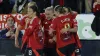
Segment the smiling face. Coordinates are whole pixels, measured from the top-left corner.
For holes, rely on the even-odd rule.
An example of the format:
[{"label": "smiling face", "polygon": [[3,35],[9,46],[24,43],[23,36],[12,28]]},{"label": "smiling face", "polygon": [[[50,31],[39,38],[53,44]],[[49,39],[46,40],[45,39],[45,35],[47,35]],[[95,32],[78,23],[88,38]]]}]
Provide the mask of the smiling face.
[{"label": "smiling face", "polygon": [[52,19],[54,14],[53,15],[53,11],[51,10],[45,10],[45,15],[47,19]]},{"label": "smiling face", "polygon": [[30,7],[35,6],[37,6],[35,2],[29,2],[28,5],[27,13],[29,17],[32,17],[33,14],[33,17],[36,12],[32,11],[35,10]]},{"label": "smiling face", "polygon": [[36,15],[36,11],[33,11],[35,10],[30,7],[28,7],[28,13],[27,11],[28,17],[30,17],[31,18]]},{"label": "smiling face", "polygon": [[33,14],[33,12],[32,8],[28,7],[28,9],[27,13],[29,17]]}]

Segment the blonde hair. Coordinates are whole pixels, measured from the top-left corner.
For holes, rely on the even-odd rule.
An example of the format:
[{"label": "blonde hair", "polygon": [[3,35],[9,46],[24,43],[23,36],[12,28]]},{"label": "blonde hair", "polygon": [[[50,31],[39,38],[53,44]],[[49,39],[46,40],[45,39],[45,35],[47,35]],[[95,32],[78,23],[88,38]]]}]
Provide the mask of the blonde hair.
[{"label": "blonde hair", "polygon": [[68,9],[69,8],[63,7],[66,12],[69,12]]},{"label": "blonde hair", "polygon": [[48,6],[45,10],[46,12],[46,10],[50,11],[54,11],[53,6],[49,7]]},{"label": "blonde hair", "polygon": [[28,3],[28,7],[33,6],[37,6],[36,2],[33,1]]}]

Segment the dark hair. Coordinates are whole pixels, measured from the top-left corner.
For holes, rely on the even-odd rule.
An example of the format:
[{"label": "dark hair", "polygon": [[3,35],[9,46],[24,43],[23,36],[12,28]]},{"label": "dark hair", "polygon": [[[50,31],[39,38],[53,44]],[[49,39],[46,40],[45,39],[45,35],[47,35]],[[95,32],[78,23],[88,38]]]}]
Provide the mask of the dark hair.
[{"label": "dark hair", "polygon": [[66,12],[62,6],[58,5],[56,6],[55,6],[54,10],[59,12],[60,14],[64,14]]},{"label": "dark hair", "polygon": [[36,16],[40,17],[40,13],[38,7],[35,5],[29,7],[31,8],[31,9],[36,12]]}]

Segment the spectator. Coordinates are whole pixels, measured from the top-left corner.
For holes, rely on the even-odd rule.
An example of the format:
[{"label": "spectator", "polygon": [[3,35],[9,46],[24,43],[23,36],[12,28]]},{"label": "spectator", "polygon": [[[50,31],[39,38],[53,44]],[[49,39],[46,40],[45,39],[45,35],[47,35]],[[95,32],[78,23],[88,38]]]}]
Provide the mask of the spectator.
[{"label": "spectator", "polygon": [[[1,38],[3,38],[14,39],[15,35],[16,28],[14,27],[15,19],[14,17],[10,15],[10,16],[7,17],[7,28],[3,29],[2,29],[0,33],[1,33]],[[19,37],[21,38],[23,34],[22,33],[20,30]]]}]

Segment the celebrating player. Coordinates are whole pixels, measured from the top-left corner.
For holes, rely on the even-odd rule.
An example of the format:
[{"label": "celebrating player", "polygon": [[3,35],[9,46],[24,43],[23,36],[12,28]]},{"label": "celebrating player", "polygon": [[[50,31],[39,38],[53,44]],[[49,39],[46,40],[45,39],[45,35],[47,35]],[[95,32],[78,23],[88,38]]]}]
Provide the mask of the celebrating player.
[{"label": "celebrating player", "polygon": [[45,10],[45,13],[42,13],[41,16],[42,24],[44,28],[44,32],[45,36],[44,41],[44,50],[45,56],[56,56],[56,51],[55,42],[50,43],[49,40],[50,39],[54,38],[52,37],[54,36],[51,36],[48,34],[49,30],[49,26],[50,26],[54,17],[54,11],[52,5],[51,7],[47,7]]},{"label": "celebrating player", "polygon": [[[56,6],[55,9],[54,13],[55,11],[55,16],[58,17],[54,19],[50,27],[50,29],[49,34],[53,34],[51,33],[56,30],[56,36],[57,42],[56,40],[57,48],[57,52],[59,56],[71,56],[72,54],[75,50],[76,45],[75,44],[75,40],[73,34],[75,32],[77,32],[77,27],[73,27],[73,22],[71,20],[71,16],[69,15],[70,16],[65,16],[64,13],[67,12],[63,9],[64,8],[60,6]],[[75,26],[77,26],[76,24]],[[52,38],[52,40],[53,40],[53,39]]]},{"label": "celebrating player", "polygon": [[[29,4],[27,16],[25,18],[24,16],[24,20],[23,18],[19,26],[18,30],[19,30],[23,27],[20,26],[25,26],[24,29],[25,27],[25,32],[23,37],[22,40],[22,45],[21,49],[24,54],[24,56],[42,56],[43,54],[43,50],[42,52],[43,46],[43,34],[41,28],[41,21],[39,17],[39,11],[36,4],[30,4],[29,2],[28,6]],[[16,42],[17,38],[16,37],[15,42],[16,47],[19,47],[18,44],[17,40]],[[15,33],[18,34],[18,32]]]}]

